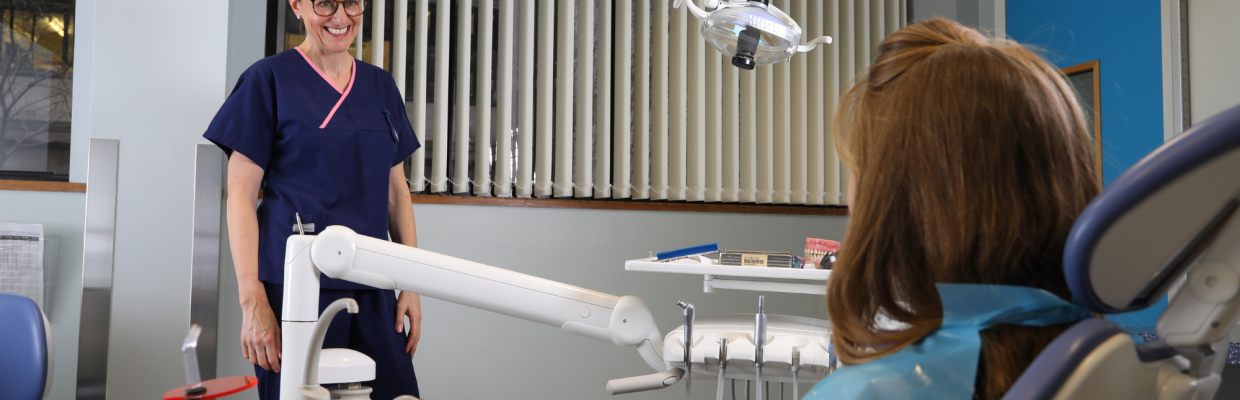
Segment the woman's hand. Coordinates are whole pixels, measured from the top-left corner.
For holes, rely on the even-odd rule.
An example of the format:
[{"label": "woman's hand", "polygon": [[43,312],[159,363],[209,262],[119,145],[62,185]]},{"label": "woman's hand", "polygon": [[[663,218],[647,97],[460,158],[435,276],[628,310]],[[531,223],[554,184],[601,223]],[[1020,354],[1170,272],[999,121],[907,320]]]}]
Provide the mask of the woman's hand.
[{"label": "woman's hand", "polygon": [[244,355],[251,363],[256,364],[267,370],[271,370],[280,373],[281,332],[280,326],[268,301],[265,294],[259,295],[243,296],[241,307],[243,316],[243,321],[241,331],[241,344]]},{"label": "woman's hand", "polygon": [[404,332],[404,318],[408,316],[410,323],[410,328],[407,337],[407,341],[405,350],[412,358],[416,350],[420,337],[420,326],[422,319],[422,314],[420,308],[420,297],[416,294],[402,291],[398,300],[397,306],[395,328],[397,333]]}]

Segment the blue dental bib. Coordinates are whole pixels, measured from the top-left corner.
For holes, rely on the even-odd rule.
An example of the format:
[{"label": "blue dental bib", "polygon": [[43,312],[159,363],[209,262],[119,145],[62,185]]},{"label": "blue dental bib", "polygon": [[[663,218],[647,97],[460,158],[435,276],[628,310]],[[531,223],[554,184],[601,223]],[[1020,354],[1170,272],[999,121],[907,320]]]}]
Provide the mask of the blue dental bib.
[{"label": "blue dental bib", "polygon": [[1091,316],[1087,311],[1046,291],[1032,287],[936,283],[944,311],[941,328],[898,352],[861,364],[840,367],[808,392],[804,399],[813,400],[881,399],[886,400],[967,400],[973,398],[981,345],[979,331],[1001,324],[1029,326],[1046,326],[1075,322]]}]

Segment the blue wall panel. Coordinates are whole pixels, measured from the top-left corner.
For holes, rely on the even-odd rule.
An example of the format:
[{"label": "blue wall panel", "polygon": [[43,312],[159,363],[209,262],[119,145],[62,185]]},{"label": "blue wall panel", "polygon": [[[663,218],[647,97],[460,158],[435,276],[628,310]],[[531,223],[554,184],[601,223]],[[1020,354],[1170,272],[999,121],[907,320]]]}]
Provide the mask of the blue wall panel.
[{"label": "blue wall panel", "polygon": [[[1062,68],[1094,60],[1100,60],[1100,77],[1104,183],[1108,183],[1163,143],[1162,73],[1161,66],[1161,13],[1159,0],[1006,0],[1007,30],[1010,39],[1045,50],[1043,56],[1058,67]],[[1130,328],[1151,327],[1166,305],[1165,301],[1144,311],[1114,316],[1110,318]]]},{"label": "blue wall panel", "polygon": [[1007,32],[1010,38],[1023,44],[1035,46],[1046,51],[1044,57],[1060,68],[1100,59],[1104,182],[1109,182],[1163,143],[1160,2],[1156,0],[1006,0]]}]

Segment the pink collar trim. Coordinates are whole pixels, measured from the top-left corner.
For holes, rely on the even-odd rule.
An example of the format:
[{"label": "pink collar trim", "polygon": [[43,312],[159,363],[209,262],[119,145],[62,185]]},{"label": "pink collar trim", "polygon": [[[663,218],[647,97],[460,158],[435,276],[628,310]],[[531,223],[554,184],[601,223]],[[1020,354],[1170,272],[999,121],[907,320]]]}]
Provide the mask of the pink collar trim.
[{"label": "pink collar trim", "polygon": [[300,47],[294,47],[297,51],[310,66],[319,74],[321,78],[335,89],[339,93],[344,93],[344,90],[336,86],[332,81],[308,56]]},{"label": "pink collar trim", "polygon": [[299,47],[294,47],[312,68],[330,85],[339,92],[341,93],[341,96],[319,128],[321,129],[325,128],[341,105],[348,96],[353,86],[357,74],[356,59],[352,59],[352,69],[350,79],[347,87],[343,90],[335,86],[322,70],[319,69]]}]

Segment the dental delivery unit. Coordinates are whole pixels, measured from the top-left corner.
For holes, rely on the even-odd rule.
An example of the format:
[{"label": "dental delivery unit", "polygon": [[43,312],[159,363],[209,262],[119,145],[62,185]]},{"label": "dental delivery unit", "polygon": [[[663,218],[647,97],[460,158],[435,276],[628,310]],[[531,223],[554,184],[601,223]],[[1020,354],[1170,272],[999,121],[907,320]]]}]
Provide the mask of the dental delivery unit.
[{"label": "dental delivery unit", "polygon": [[375,363],[368,357],[351,349],[320,349],[324,333],[333,316],[341,310],[358,311],[346,298],[329,305],[320,318],[318,311],[319,274],[388,290],[396,289],[560,328],[566,332],[622,346],[632,346],[655,373],[608,381],[606,389],[611,395],[666,388],[695,371],[704,377],[812,384],[826,377],[832,365],[828,347],[829,334],[824,321],[809,318],[767,315],[759,308],[756,325],[753,313],[701,319],[695,327],[691,304],[683,304],[687,324],[662,336],[645,301],[633,296],[619,297],[361,235],[344,226],[331,226],[318,235],[293,235],[287,241],[282,329],[284,373],[280,383],[281,399],[329,399],[332,395],[319,384],[345,383],[344,391],[370,390],[353,384],[375,379]]}]

